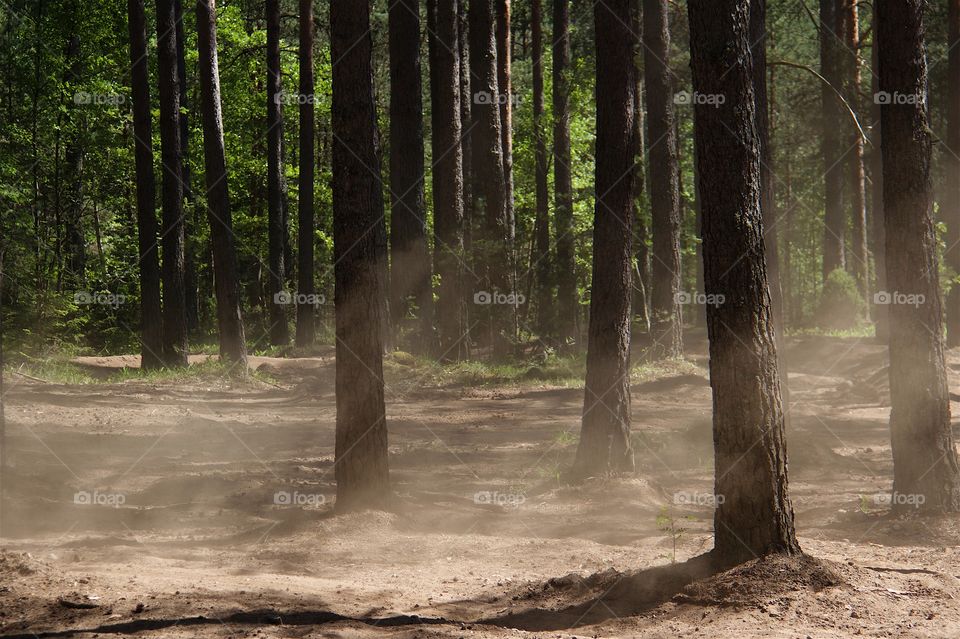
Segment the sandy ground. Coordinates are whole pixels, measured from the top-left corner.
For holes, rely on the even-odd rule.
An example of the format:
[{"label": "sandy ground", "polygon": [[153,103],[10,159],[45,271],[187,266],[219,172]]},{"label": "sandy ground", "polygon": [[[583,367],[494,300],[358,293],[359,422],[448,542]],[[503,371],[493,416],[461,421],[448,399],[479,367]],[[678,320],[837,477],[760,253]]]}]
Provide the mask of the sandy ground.
[{"label": "sandy ground", "polygon": [[[717,575],[690,559],[710,549],[712,468],[710,397],[702,339],[691,357],[700,372],[677,371],[633,387],[633,434],[638,474],[565,487],[558,478],[575,451],[583,391],[546,385],[479,389],[430,386],[416,370],[394,372],[387,380],[391,472],[397,496],[394,512],[334,516],[330,511],[335,489],[332,470],[335,414],[332,355],[294,360],[255,358],[279,382],[151,383],[140,381],[70,386],[11,377],[7,405],[11,469],[0,568],[0,635],[15,637],[100,637],[130,633],[145,637],[771,637],[789,639],[849,637],[960,637],[960,518],[894,519],[882,501],[892,485],[884,349],[863,339],[794,338],[789,347],[791,421],[788,434],[792,491],[801,543],[811,558],[754,563]],[[103,370],[134,364],[137,358],[93,358],[82,363]],[[960,387],[960,353],[950,353],[952,387]]]}]

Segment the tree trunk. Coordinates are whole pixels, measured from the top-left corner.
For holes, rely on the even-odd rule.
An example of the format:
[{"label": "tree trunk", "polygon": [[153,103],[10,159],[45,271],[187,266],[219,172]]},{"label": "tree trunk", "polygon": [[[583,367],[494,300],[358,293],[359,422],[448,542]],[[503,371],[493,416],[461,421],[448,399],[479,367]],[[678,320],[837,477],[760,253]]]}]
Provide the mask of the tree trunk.
[{"label": "tree trunk", "polygon": [[286,279],[284,201],[285,195],[283,187],[282,139],[283,135],[280,54],[280,11],[279,0],[266,0],[267,44],[267,192],[268,211],[269,279],[270,341],[271,345],[285,345],[290,341],[283,293]]},{"label": "tree trunk", "polygon": [[576,272],[571,163],[570,112],[570,91],[569,80],[571,57],[569,0],[553,0],[553,85],[552,90],[554,125],[554,180],[556,253],[558,318],[559,337],[562,343],[576,343],[578,339],[578,317],[579,309]]},{"label": "tree trunk", "polygon": [[[60,213],[64,223],[65,250],[67,261],[65,279],[72,288],[85,285],[86,253],[82,216],[83,212],[83,160],[84,156],[83,141],[81,133],[82,125],[75,116],[68,115],[68,120],[74,126],[65,149],[64,166],[64,179],[66,191],[65,204],[67,209]],[[68,41],[65,52],[67,67],[65,77],[70,86],[79,87],[83,67],[80,48],[81,43],[79,35],[72,35]],[[70,98],[66,107],[68,114],[73,114],[76,100]]]},{"label": "tree trunk", "polygon": [[725,96],[723,102],[695,104],[695,143],[699,169],[706,296],[716,302],[707,306],[711,383],[714,403],[715,487],[718,502],[714,517],[715,539],[714,556],[722,563],[737,563],[772,553],[794,554],[801,552],[795,535],[793,509],[787,493],[787,461],[776,347],[765,262],[761,204],[760,149],[756,131],[752,65],[749,40],[750,0],[696,0],[688,4],[694,89],[701,96]]},{"label": "tree trunk", "polygon": [[[314,201],[315,146],[313,45],[314,41],[313,0],[299,0],[299,174],[297,275],[298,279],[298,294],[306,296],[305,300],[310,302],[315,293],[314,272],[314,240],[315,224]],[[315,319],[316,309],[311,302],[296,306],[296,345],[301,348],[313,345],[315,338]]]},{"label": "tree trunk", "polygon": [[412,297],[420,323],[415,350],[428,353],[432,345],[432,301],[430,256],[428,250],[424,188],[424,150],[423,113],[421,89],[419,0],[396,0],[389,7],[390,94],[390,190],[392,194],[392,209],[390,229],[391,275],[390,287],[391,315],[395,328],[399,328],[410,311],[410,302]]},{"label": "tree trunk", "polygon": [[163,363],[163,334],[159,262],[158,253],[158,227],[155,209],[155,183],[153,161],[151,114],[145,9],[143,0],[128,0],[128,21],[131,63],[131,82],[135,152],[138,242],[139,249],[141,333],[141,369],[152,370],[161,367]]},{"label": "tree trunk", "polygon": [[168,367],[186,367],[188,352],[184,277],[185,273],[184,250],[183,194],[181,176],[181,160],[179,94],[175,29],[176,14],[173,0],[157,0],[158,65],[160,112],[161,162],[163,168],[162,191],[162,224],[161,231],[163,254],[162,266],[163,296],[163,358]]},{"label": "tree trunk", "polygon": [[[960,83],[955,80],[960,77],[960,0],[949,0],[948,11],[948,50],[949,54],[947,77],[951,78],[948,88],[946,151],[943,155],[945,175],[943,185],[944,191],[944,217],[947,227],[945,259],[954,276],[960,275]],[[950,288],[946,302],[947,342],[948,347],[960,346],[960,286],[955,281]]]},{"label": "tree trunk", "polygon": [[196,7],[205,169],[205,177],[208,215],[211,231],[221,361],[233,364],[246,374],[247,356],[244,330],[241,313],[240,295],[227,176],[224,144],[216,34],[216,13],[215,0],[197,0]]},{"label": "tree trunk", "polygon": [[668,23],[668,0],[644,0],[643,15],[644,61],[647,107],[647,149],[650,177],[649,189],[651,208],[653,249],[652,262],[651,321],[655,355],[671,358],[681,357],[683,352],[682,337],[680,237],[681,220],[678,177],[677,141],[674,117],[674,96],[669,66],[670,37]]},{"label": "tree trunk", "polygon": [[[181,176],[185,210],[188,205],[196,202],[192,188],[192,180],[189,151],[189,116],[188,93],[186,74],[185,47],[183,28],[183,12],[181,0],[174,0],[174,9],[176,18],[177,68],[180,112],[179,118],[181,153]],[[196,239],[198,232],[196,219],[185,211],[184,224],[185,241],[184,248],[184,288],[185,308],[188,333],[197,330],[200,324],[199,313],[199,287],[196,258],[199,249]]]},{"label": "tree trunk", "polygon": [[[649,302],[651,283],[651,270],[648,241],[648,227],[644,204],[645,198],[644,187],[646,179],[643,155],[646,144],[645,135],[643,92],[644,78],[642,41],[638,38],[634,59],[636,74],[635,105],[635,125],[637,144],[637,159],[634,169],[634,182],[633,219],[635,262],[633,284],[632,314],[638,318],[645,331],[649,332],[650,328]],[[632,13],[632,28],[635,34],[642,34],[643,0],[633,0],[631,7]]]},{"label": "tree trunk", "polygon": [[[885,238],[885,219],[883,197],[882,142],[882,131],[879,102],[875,96],[871,107],[872,131],[872,140],[870,158],[870,167],[872,186],[871,234],[874,261],[875,291],[886,291]],[[889,313],[886,305],[878,304],[873,300],[872,310],[875,326],[875,335],[879,342],[886,343],[889,335]],[[879,77],[876,71],[879,67],[878,48],[876,44],[877,23],[876,10],[876,3],[872,4],[872,29],[873,33],[872,66],[871,95],[876,96],[879,91]]]},{"label": "tree trunk", "polygon": [[820,0],[819,8],[820,26],[819,37],[821,74],[827,83],[821,83],[821,148],[824,170],[825,196],[822,277],[824,282],[833,270],[845,267],[845,231],[846,225],[842,198],[843,194],[842,149],[837,125],[843,116],[834,88],[839,87],[839,76],[837,71],[838,57],[836,27],[836,0]]},{"label": "tree trunk", "polygon": [[636,36],[631,30],[630,0],[610,0],[594,5],[596,37],[596,79],[597,128],[595,177],[597,197],[595,206],[593,267],[587,352],[587,366],[581,434],[573,473],[575,477],[595,476],[610,471],[634,471],[634,458],[630,440],[630,352],[632,269],[633,166],[636,160],[635,100],[636,82],[633,58]]},{"label": "tree trunk", "polygon": [[532,0],[532,63],[533,85],[533,121],[535,141],[535,204],[536,212],[534,230],[536,241],[535,263],[537,283],[537,330],[541,337],[552,334],[554,322],[553,294],[551,276],[553,269],[550,251],[549,216],[549,191],[548,180],[549,160],[544,119],[544,94],[542,0]]},{"label": "tree trunk", "polygon": [[[458,15],[457,20],[458,34],[460,85],[460,117],[462,132],[461,144],[463,159],[463,211],[464,215],[463,228],[464,253],[472,258],[474,269],[479,269],[480,261],[476,258],[472,244],[474,232],[473,224],[478,221],[473,219],[474,204],[472,182],[472,134],[472,98],[470,66],[469,29],[468,2],[461,0],[458,4]],[[465,289],[464,294],[469,294]]]},{"label": "tree trunk", "polygon": [[938,276],[936,237],[932,217],[933,192],[930,172],[932,143],[926,107],[927,69],[923,36],[923,0],[888,0],[877,4],[877,35],[881,94],[892,97],[881,106],[886,255],[890,332],[889,340],[891,409],[890,426],[894,465],[893,504],[894,512],[954,512],[960,509],[960,472],[952,434],[942,331],[942,306]]},{"label": "tree trunk", "polygon": [[501,140],[505,189],[507,232],[510,239],[512,252],[516,229],[514,205],[513,158],[512,146],[513,138],[513,105],[511,60],[512,56],[511,17],[511,0],[495,0],[496,25],[497,69],[501,126]]}]

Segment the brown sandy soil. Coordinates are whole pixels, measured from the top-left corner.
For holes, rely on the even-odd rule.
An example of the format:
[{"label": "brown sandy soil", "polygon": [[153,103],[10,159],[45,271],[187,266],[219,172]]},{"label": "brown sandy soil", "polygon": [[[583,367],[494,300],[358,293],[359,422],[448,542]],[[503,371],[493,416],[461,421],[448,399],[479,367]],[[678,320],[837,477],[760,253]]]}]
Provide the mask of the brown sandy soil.
[{"label": "brown sandy soil", "polygon": [[[397,496],[395,512],[333,516],[333,354],[294,360],[255,358],[279,382],[125,382],[70,386],[11,377],[7,403],[11,469],[0,573],[0,635],[19,637],[104,637],[135,633],[144,637],[708,637],[713,638],[960,637],[960,518],[893,519],[874,496],[891,488],[884,349],[864,339],[796,338],[789,347],[791,421],[789,435],[791,484],[801,542],[810,557],[753,563],[717,575],[695,557],[711,548],[711,402],[700,338],[697,375],[684,368],[633,387],[634,440],[639,471],[635,476],[592,480],[579,487],[564,486],[557,478],[574,453],[583,390],[537,385],[475,389],[432,387],[416,370],[393,372],[387,380],[392,475]],[[82,363],[101,370],[137,365],[134,358],[91,358]],[[960,353],[949,353],[952,382],[959,388]]]}]

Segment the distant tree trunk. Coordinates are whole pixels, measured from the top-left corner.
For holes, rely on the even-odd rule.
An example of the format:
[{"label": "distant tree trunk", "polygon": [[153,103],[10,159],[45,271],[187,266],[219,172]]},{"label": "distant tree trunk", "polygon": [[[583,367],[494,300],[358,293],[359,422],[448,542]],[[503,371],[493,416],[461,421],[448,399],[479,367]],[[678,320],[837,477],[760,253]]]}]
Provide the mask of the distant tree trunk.
[{"label": "distant tree trunk", "polygon": [[[313,47],[314,41],[313,0],[299,0],[299,144],[298,261],[298,293],[308,296],[315,295],[314,268],[314,240],[315,224],[314,201],[315,145]],[[297,305],[296,345],[301,348],[313,345],[315,338],[315,309],[312,303]]]},{"label": "distant tree trunk", "polygon": [[656,355],[671,358],[681,357],[683,353],[682,334],[680,236],[681,217],[678,178],[677,141],[674,117],[673,91],[669,65],[670,42],[667,0],[644,0],[643,17],[644,60],[647,106],[647,153],[649,161],[653,250],[652,261],[651,321]]},{"label": "distant tree trunk", "polygon": [[337,61],[332,72],[334,261],[335,266],[336,350],[336,387],[337,409],[335,464],[337,484],[337,510],[347,510],[386,505],[390,498],[387,428],[386,424],[382,359],[382,260],[386,260],[374,228],[384,212],[376,137],[376,115],[374,99],[369,5],[351,0],[330,0],[331,58]]},{"label": "distant tree trunk", "polygon": [[821,150],[824,169],[825,195],[822,276],[824,282],[833,270],[845,267],[845,238],[846,220],[843,208],[843,190],[842,151],[838,125],[843,116],[834,89],[839,86],[838,61],[838,45],[836,31],[837,0],[820,0],[819,8],[820,28],[819,38],[820,54],[820,73],[827,82],[821,84]]},{"label": "distant tree trunk", "polygon": [[506,200],[506,213],[508,236],[511,242],[511,250],[516,231],[516,224],[514,206],[513,158],[512,76],[511,64],[512,52],[511,23],[511,0],[495,0],[496,25],[497,69],[501,126],[501,140]]},{"label": "distant tree trunk", "polygon": [[215,0],[197,0],[196,7],[205,170],[208,215],[211,231],[221,361],[230,362],[246,373],[247,356],[244,329],[241,314],[240,295],[225,158],[216,34],[216,11]]},{"label": "distant tree trunk", "polygon": [[155,209],[155,183],[153,161],[151,114],[145,9],[143,0],[128,0],[128,25],[130,42],[132,103],[135,147],[138,245],[139,250],[141,334],[141,368],[151,371],[163,366],[163,333],[158,246],[158,227]]},{"label": "distant tree trunk", "polygon": [[[481,301],[484,294],[505,296],[514,292],[510,276],[510,241],[507,223],[506,189],[503,170],[502,127],[498,103],[497,54],[494,24],[494,0],[471,0],[469,10],[470,53],[473,96],[472,115],[474,119],[471,142],[473,155],[473,189],[475,216],[484,218],[482,250],[486,280],[489,290],[474,291],[475,301]],[[502,357],[509,353],[513,309],[491,297],[492,303],[487,304],[491,345],[495,356]]]},{"label": "distant tree trunk", "polygon": [[[635,124],[637,144],[637,161],[634,167],[634,181],[633,216],[635,263],[633,285],[634,290],[632,312],[640,321],[646,331],[650,331],[649,301],[651,285],[651,268],[648,243],[648,228],[644,206],[645,164],[642,157],[646,146],[643,97],[644,74],[643,63],[643,42],[638,38],[634,59],[636,71],[635,108]],[[631,7],[632,13],[632,28],[635,34],[642,34],[643,0],[633,0]]]},{"label": "distant tree trunk", "polygon": [[[960,472],[952,434],[942,331],[943,316],[939,280],[936,237],[932,217],[933,191],[930,172],[932,144],[926,105],[928,80],[922,15],[926,4],[923,0],[888,0],[877,4],[877,38],[879,57],[880,90],[894,98],[881,106],[886,250],[887,280],[891,297],[889,307],[890,339],[889,343],[891,408],[890,425],[894,465],[893,506],[894,512],[955,512],[960,509]],[[898,296],[913,296],[899,301]]]},{"label": "distant tree trunk", "polygon": [[283,135],[280,54],[280,11],[279,0],[266,0],[267,44],[267,130],[268,236],[269,252],[268,258],[269,272],[268,304],[270,309],[270,341],[272,345],[287,345],[289,336],[285,305],[278,296],[284,291],[286,279],[285,251],[286,241],[286,230],[284,207],[282,148]]},{"label": "distant tree trunk", "polygon": [[[946,152],[942,155],[945,165],[944,188],[944,205],[947,228],[947,244],[945,254],[947,265],[953,272],[955,277],[960,274],[960,84],[957,80],[960,76],[960,0],[949,0],[948,9],[948,66],[947,77],[951,79],[948,85]],[[946,306],[947,332],[947,346],[952,347],[960,345],[960,286],[955,282],[950,288]]]},{"label": "distant tree trunk", "polygon": [[461,100],[469,100],[469,95],[460,95],[461,77],[458,55],[458,8],[456,0],[427,0],[432,24],[429,34],[431,69],[431,92],[432,152],[434,159],[432,187],[434,205],[435,267],[440,283],[435,311],[439,337],[439,355],[442,360],[458,360],[466,351],[464,327],[464,295],[462,289],[464,202],[463,148],[459,141],[461,137]]},{"label": "distant tree trunk", "polygon": [[158,66],[160,113],[161,163],[163,167],[162,192],[162,224],[161,229],[162,245],[163,317],[164,363],[170,367],[187,366],[188,351],[184,276],[185,272],[184,253],[185,238],[183,216],[183,196],[181,176],[181,160],[179,94],[175,29],[176,16],[173,0],[157,0]]},{"label": "distant tree trunk", "polygon": [[[177,65],[180,112],[179,118],[181,151],[181,174],[183,195],[185,202],[184,206],[195,201],[192,184],[189,150],[189,112],[183,24],[183,12],[181,0],[174,0],[176,19]],[[184,223],[185,240],[184,267],[184,291],[188,333],[199,328],[199,286],[196,259],[198,251],[196,220],[185,212]]]},{"label": "distant tree trunk", "polygon": [[[871,230],[874,262],[875,291],[886,291],[885,239],[885,218],[883,198],[882,142],[881,111],[879,102],[874,98],[871,110],[872,128],[872,140],[870,156],[870,167],[872,186]],[[882,343],[886,343],[889,335],[889,315],[887,305],[873,303],[872,307],[876,338]],[[875,71],[880,67],[876,39],[877,28],[876,3],[872,3],[872,29],[873,33],[872,60],[872,67]],[[874,71],[871,82],[871,95],[875,96],[879,91],[879,75]]]},{"label": "distant tree trunk", "polygon": [[390,92],[390,188],[392,195],[392,209],[390,229],[391,275],[390,287],[391,315],[395,327],[400,327],[409,310],[410,298],[414,299],[420,324],[415,349],[427,353],[432,347],[432,300],[430,259],[428,250],[424,188],[424,143],[421,86],[419,0],[396,0],[389,7]]},{"label": "distant tree trunk", "polygon": [[773,553],[795,554],[801,552],[795,534],[793,509],[787,493],[787,461],[776,347],[765,262],[761,204],[760,151],[755,124],[752,65],[749,40],[750,0],[696,0],[688,3],[694,90],[700,95],[724,95],[722,104],[695,104],[695,145],[699,170],[706,294],[717,298],[707,309],[714,434],[717,507],[714,516],[715,542],[714,555],[721,563],[732,564]]},{"label": "distant tree trunk", "polygon": [[549,214],[549,188],[548,184],[549,154],[547,147],[544,114],[543,28],[542,6],[543,0],[532,0],[531,14],[532,30],[533,119],[535,142],[535,198],[536,214],[534,228],[536,247],[537,304],[538,308],[537,329],[541,337],[552,334],[554,322],[552,279],[553,266],[550,251]]},{"label": "distant tree trunk", "polygon": [[[472,82],[470,72],[470,56],[468,2],[461,0],[458,5],[457,27],[458,31],[460,86],[460,117],[462,132],[461,144],[463,159],[463,192],[464,206],[463,237],[465,253],[473,259],[474,269],[480,269],[479,262],[474,254],[473,240],[475,219],[472,214],[474,207],[472,182],[472,134]],[[465,289],[464,294],[469,293]]]},{"label": "distant tree trunk", "polygon": [[[76,128],[71,133],[65,149],[65,166],[66,210],[61,213],[64,224],[65,251],[67,258],[67,280],[71,286],[82,286],[85,282],[86,258],[86,246],[83,227],[83,165],[84,153],[81,124],[74,122]],[[79,35],[74,35],[69,38],[65,52],[67,67],[65,77],[72,86],[79,86],[83,67],[80,48],[81,44]],[[66,107],[69,114],[73,112],[76,101],[71,95]]]},{"label": "distant tree trunk", "polygon": [[633,166],[636,160],[635,97],[636,86],[635,69],[631,62],[637,37],[631,31],[630,0],[608,0],[594,5],[596,37],[596,79],[597,128],[595,177],[597,195],[594,220],[593,276],[587,349],[587,366],[581,434],[575,462],[574,477],[584,477],[614,471],[634,471],[634,458],[630,440],[630,355],[633,194]]}]

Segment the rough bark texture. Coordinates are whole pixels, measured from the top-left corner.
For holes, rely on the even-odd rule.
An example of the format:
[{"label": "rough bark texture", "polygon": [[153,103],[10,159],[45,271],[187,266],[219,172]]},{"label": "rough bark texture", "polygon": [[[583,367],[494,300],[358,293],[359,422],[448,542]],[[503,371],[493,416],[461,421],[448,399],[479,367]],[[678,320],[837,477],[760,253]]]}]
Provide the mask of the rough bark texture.
[{"label": "rough bark texture", "polygon": [[[890,103],[881,106],[887,281],[891,297],[889,308],[890,334],[889,338],[891,410],[890,424],[894,466],[893,511],[912,512],[915,504],[897,500],[911,496],[924,496],[917,510],[949,513],[960,509],[960,472],[952,434],[942,335],[942,312],[935,233],[932,217],[931,136],[926,109],[927,70],[924,45],[923,0],[888,0],[877,4],[880,90],[892,96]],[[916,297],[898,300],[896,295]]]},{"label": "rough bark texture", "polygon": [[[947,233],[945,257],[948,266],[955,275],[960,275],[960,81],[956,81],[960,76],[960,0],[948,0],[948,47],[949,55],[947,76],[951,79],[947,88],[947,123],[946,150],[943,155],[945,175],[944,180],[944,216],[947,226]],[[954,283],[951,287],[946,301],[947,341],[948,348],[960,345],[960,285]]]},{"label": "rough bark texture", "polygon": [[268,213],[268,261],[270,340],[272,345],[286,345],[290,339],[285,309],[285,304],[281,304],[277,296],[284,290],[286,277],[285,248],[286,225],[284,219],[284,202],[282,152],[282,107],[280,57],[280,13],[279,0],[266,0],[267,44],[267,123],[267,191]]},{"label": "rough bark texture", "polygon": [[226,168],[216,34],[216,11],[215,0],[197,0],[196,8],[206,191],[208,216],[211,232],[221,361],[229,362],[246,373],[247,356],[244,329],[241,313],[240,293]]},{"label": "rough bark texture", "polygon": [[574,475],[580,477],[602,474],[611,471],[633,471],[634,459],[630,441],[630,357],[632,270],[633,167],[636,158],[637,142],[634,124],[636,80],[632,58],[637,37],[630,29],[630,0],[609,0],[595,4],[597,129],[595,178],[597,195],[594,218],[594,249],[584,406],[580,439],[575,462]]},{"label": "rough bark texture", "polygon": [[155,206],[155,182],[153,162],[152,132],[145,9],[144,0],[128,0],[128,25],[130,42],[131,70],[131,80],[135,153],[138,243],[139,251],[141,334],[141,367],[146,370],[162,367],[163,335],[159,260],[158,253],[158,228]]},{"label": "rough bark texture", "polygon": [[690,0],[689,11],[694,89],[701,95],[724,95],[725,101],[717,107],[704,103],[695,106],[695,139],[700,186],[706,295],[724,296],[707,309],[714,434],[717,507],[714,518],[716,558],[724,563],[736,563],[772,553],[799,553],[792,506],[787,493],[787,464],[778,367],[765,264],[761,212],[760,153],[754,117],[753,75],[749,36],[750,0]]},{"label": "rough bark texture", "polygon": [[473,219],[472,158],[471,129],[472,131],[472,99],[470,65],[468,1],[459,1],[458,6],[458,14],[457,18],[460,84],[459,89],[460,102],[461,142],[463,161],[463,211],[464,215],[463,228],[464,252],[473,259],[474,268],[479,268],[480,260],[476,259],[472,243],[474,232],[473,224],[478,221]]},{"label": "rough bark texture", "polygon": [[665,357],[680,357],[683,351],[682,340],[680,237],[680,205],[673,89],[669,66],[670,37],[668,23],[668,0],[644,0],[643,16],[644,60],[647,109],[647,150],[650,178],[649,188],[651,208],[653,249],[652,256],[651,327],[655,344],[654,352]]},{"label": "rough bark texture", "polygon": [[163,253],[162,257],[163,305],[163,357],[166,365],[172,367],[186,366],[188,353],[184,277],[185,269],[184,250],[183,194],[181,176],[181,154],[179,119],[179,95],[175,30],[175,8],[172,0],[157,0],[158,64],[160,115],[161,161],[163,167],[162,190],[162,221],[161,232]]},{"label": "rough bark texture", "polygon": [[578,319],[579,309],[575,257],[575,238],[573,224],[573,203],[572,192],[569,79],[571,54],[569,0],[553,0],[553,48],[552,91],[554,126],[554,175],[556,263],[558,314],[558,333],[562,342],[576,343],[578,336]]},{"label": "rough bark texture", "polygon": [[427,351],[432,344],[432,302],[430,257],[428,251],[424,189],[424,143],[421,86],[419,0],[398,0],[389,6],[390,96],[390,189],[392,196],[392,210],[390,226],[391,276],[390,285],[391,318],[398,328],[411,311],[409,302],[414,301],[417,316],[420,320],[419,334],[414,343],[416,350]]},{"label": "rough bark texture", "polygon": [[537,308],[538,306],[537,327],[538,332],[542,337],[552,334],[554,323],[554,312],[552,282],[553,263],[550,252],[549,213],[549,191],[548,180],[549,160],[544,119],[544,92],[542,4],[544,0],[532,0],[531,12],[532,36],[533,113],[535,144],[535,202],[536,212],[534,228],[536,247]]},{"label": "rough bark texture", "polygon": [[[315,122],[313,52],[314,35],[313,12],[313,0],[299,0],[299,124],[298,247],[297,260],[298,293],[309,296],[315,294],[314,271],[314,239],[315,223],[314,200],[315,148]],[[312,346],[315,338],[315,307],[310,304],[297,305],[295,344],[300,347]]]},{"label": "rough bark texture", "polygon": [[[874,261],[875,291],[886,291],[885,240],[885,219],[883,198],[882,143],[881,109],[880,104],[874,98],[871,110],[872,130],[870,161],[870,168],[872,184],[871,232],[872,250]],[[882,343],[886,343],[889,333],[889,314],[887,305],[873,303],[872,309],[876,338]],[[872,30],[873,34],[871,95],[876,95],[879,91],[879,60],[876,42],[876,3],[872,3]]]},{"label": "rough bark texture", "polygon": [[[843,207],[843,190],[842,151],[838,123],[843,116],[840,110],[841,106],[833,89],[825,83],[821,84],[821,150],[824,168],[825,194],[822,276],[824,282],[832,271],[845,266],[845,217]],[[837,71],[838,48],[839,44],[836,32],[836,0],[820,0],[819,8],[820,28],[819,36],[820,56],[820,73],[827,82],[834,87],[839,87],[839,75]]]}]

